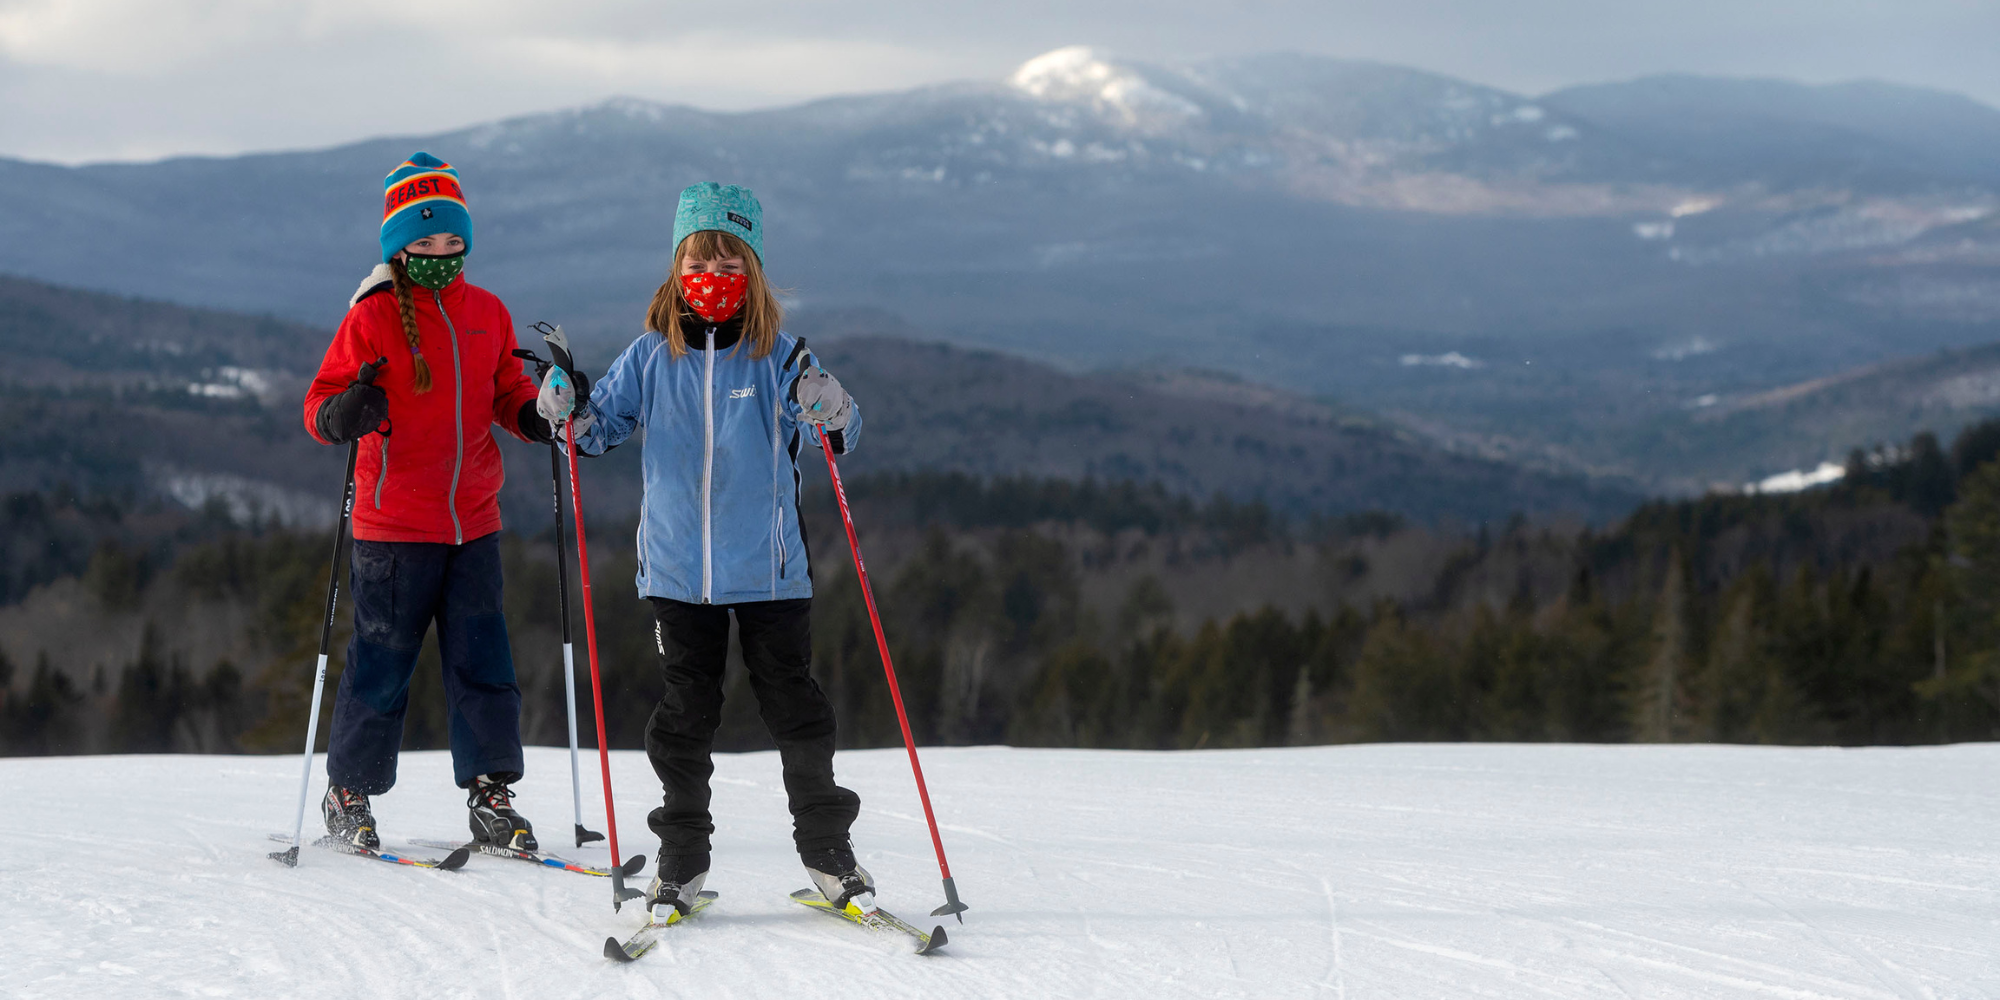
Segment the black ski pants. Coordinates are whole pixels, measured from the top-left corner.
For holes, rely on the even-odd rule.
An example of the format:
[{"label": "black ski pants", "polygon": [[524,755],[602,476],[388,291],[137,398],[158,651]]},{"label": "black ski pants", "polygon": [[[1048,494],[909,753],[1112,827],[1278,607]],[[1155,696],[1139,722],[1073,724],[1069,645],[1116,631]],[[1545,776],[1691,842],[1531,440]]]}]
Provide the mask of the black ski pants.
[{"label": "black ski pants", "polygon": [[735,617],[742,654],[761,717],[779,749],[783,778],[794,823],[794,842],[801,853],[847,846],[849,829],[859,812],[859,795],[835,784],[832,762],[835,744],[835,716],[831,703],[810,675],[810,599],[752,602],[730,605],[699,605],[653,597],[657,646],[663,662],[664,692],[648,723],[646,753],[663,785],[663,805],[649,813],[649,826],[662,841],[662,857],[706,856],[714,829],[710,811],[713,737],[719,725],[731,613]]}]

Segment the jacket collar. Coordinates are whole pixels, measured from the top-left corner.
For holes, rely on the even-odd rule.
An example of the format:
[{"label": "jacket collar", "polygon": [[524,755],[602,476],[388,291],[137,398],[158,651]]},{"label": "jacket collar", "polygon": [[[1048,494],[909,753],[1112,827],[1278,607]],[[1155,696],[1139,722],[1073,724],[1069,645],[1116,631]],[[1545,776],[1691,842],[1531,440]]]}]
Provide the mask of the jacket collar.
[{"label": "jacket collar", "polygon": [[742,336],[743,318],[741,312],[720,324],[711,323],[689,312],[683,312],[681,316],[681,329],[691,351],[706,349],[708,331],[714,330],[714,348],[719,351],[733,347]]},{"label": "jacket collar", "polygon": [[350,301],[350,308],[377,292],[390,291],[393,287],[393,272],[389,264],[383,263],[376,265],[360,284]]}]

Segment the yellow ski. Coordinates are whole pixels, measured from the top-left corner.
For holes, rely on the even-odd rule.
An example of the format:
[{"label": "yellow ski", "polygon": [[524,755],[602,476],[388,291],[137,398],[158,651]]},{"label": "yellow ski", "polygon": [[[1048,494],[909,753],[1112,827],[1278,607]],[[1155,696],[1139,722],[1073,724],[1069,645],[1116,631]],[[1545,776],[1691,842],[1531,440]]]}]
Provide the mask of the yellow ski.
[{"label": "yellow ski", "polygon": [[917,941],[916,955],[934,954],[949,942],[942,924],[927,934],[883,909],[877,909],[871,912],[863,912],[852,904],[838,910],[816,889],[806,888],[789,894],[792,900],[810,908],[878,932],[899,932]]}]

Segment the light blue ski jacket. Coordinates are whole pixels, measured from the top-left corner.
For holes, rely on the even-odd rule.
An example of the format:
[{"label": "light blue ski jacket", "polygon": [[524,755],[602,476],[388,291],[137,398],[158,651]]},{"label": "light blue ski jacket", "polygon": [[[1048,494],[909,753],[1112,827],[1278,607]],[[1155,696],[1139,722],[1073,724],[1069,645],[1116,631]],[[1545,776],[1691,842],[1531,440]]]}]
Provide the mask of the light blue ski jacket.
[{"label": "light blue ski jacket", "polygon": [[[735,350],[737,324],[689,329],[689,354],[675,359],[662,335],[648,331],[628,347],[591,390],[588,405],[595,422],[577,441],[582,455],[599,455],[640,432],[644,490],[637,538],[639,595],[692,603],[723,604],[811,597],[812,586],[799,509],[801,449],[820,450],[819,427],[801,420],[791,387],[806,366],[818,364],[803,342],[781,331],[769,356],[752,360],[747,349]],[[844,429],[827,434],[837,455],[853,448],[862,425],[858,404]]]}]

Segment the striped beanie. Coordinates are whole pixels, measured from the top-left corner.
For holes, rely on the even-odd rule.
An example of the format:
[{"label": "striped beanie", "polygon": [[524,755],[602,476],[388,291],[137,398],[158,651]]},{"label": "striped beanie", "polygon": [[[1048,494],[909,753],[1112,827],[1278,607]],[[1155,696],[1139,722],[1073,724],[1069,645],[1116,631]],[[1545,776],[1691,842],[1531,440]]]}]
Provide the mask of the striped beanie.
[{"label": "striped beanie", "polygon": [[380,231],[382,258],[385,263],[410,243],[420,238],[439,233],[451,233],[462,237],[469,252],[473,241],[472,223],[461,190],[457,171],[447,163],[425,152],[417,152],[387,175],[384,186],[383,218]]},{"label": "striped beanie", "polygon": [[762,210],[760,204],[749,188],[712,182],[703,182],[688,186],[680,195],[675,217],[673,239],[676,251],[688,236],[701,231],[719,231],[738,237],[752,249],[761,264],[764,256]]}]

